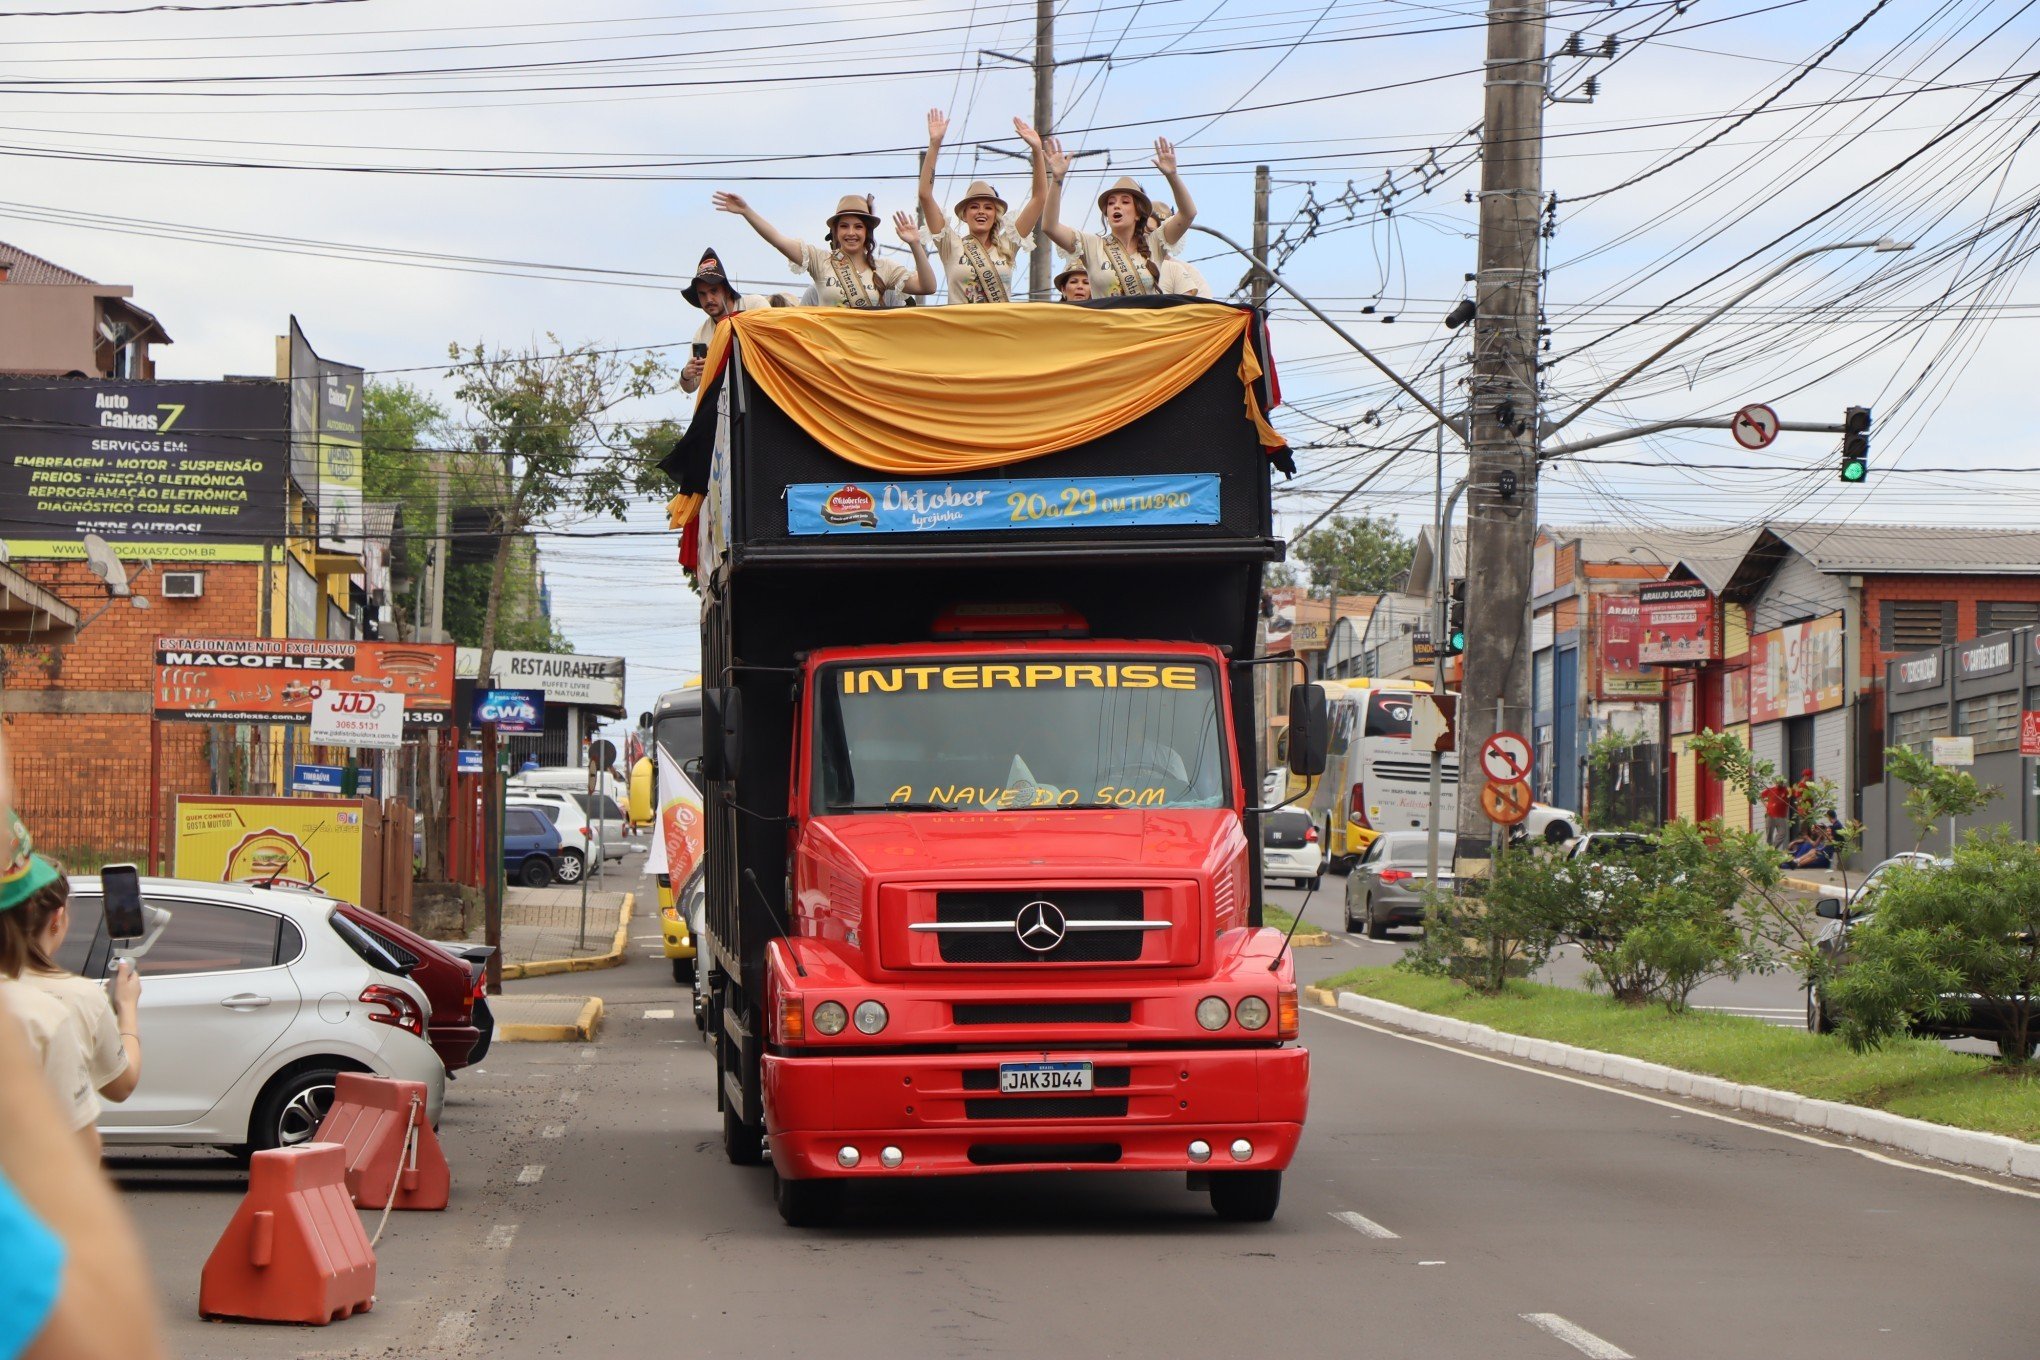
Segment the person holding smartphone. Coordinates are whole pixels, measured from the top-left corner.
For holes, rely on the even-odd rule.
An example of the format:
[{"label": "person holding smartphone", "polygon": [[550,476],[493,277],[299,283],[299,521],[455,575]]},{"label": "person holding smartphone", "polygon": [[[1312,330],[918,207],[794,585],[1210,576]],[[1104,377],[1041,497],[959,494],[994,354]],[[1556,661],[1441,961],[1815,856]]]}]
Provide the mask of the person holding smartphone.
[{"label": "person holding smartphone", "polygon": [[733,313],[790,305],[790,299],[764,295],[739,295],[727,275],[715,250],[710,247],[702,256],[692,279],[681,291],[688,303],[702,310],[706,315],[694,338],[689,359],[681,370],[680,383],[683,390],[691,394],[699,389],[706,356],[717,324]]},{"label": "person holding smartphone", "polygon": [[64,971],[54,963],[71,926],[69,881],[61,869],[51,866],[55,875],[29,895],[19,908],[31,937],[21,981],[64,1005],[76,1020],[85,1042],[87,1068],[93,1089],[105,1100],[120,1103],[134,1092],[142,1075],[142,1055],[137,1012],[141,986],[133,964],[124,958],[104,984]]},{"label": "person holding smartphone", "polygon": [[12,851],[0,870],[0,1008],[9,1011],[20,1025],[67,1122],[96,1155],[99,1146],[96,1128],[99,1112],[87,1052],[87,1030],[69,1006],[46,993],[29,979],[40,956],[37,927],[44,922],[31,914],[28,903],[61,875],[52,863],[33,852],[29,832],[11,812],[5,817]]}]

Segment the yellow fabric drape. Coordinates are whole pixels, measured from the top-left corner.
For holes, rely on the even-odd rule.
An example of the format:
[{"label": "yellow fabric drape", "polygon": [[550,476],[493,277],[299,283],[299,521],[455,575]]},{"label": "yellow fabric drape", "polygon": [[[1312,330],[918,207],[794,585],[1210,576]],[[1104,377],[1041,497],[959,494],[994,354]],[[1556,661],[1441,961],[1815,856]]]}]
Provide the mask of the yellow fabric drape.
[{"label": "yellow fabric drape", "polygon": [[861,312],[845,309],[779,309],[740,313],[717,328],[705,369],[714,374],[724,361],[733,333],[743,346],[745,375],[826,449],[862,467],[899,474],[940,475],[985,469],[1033,459],[1094,440],[1152,411],[1191,385],[1232,347],[1239,348],[1246,417],[1269,449],[1284,445],[1260,412],[1252,387],[1262,372],[1248,342],[1249,312],[1216,306],[1099,310],[1045,304],[989,304],[977,306]]}]

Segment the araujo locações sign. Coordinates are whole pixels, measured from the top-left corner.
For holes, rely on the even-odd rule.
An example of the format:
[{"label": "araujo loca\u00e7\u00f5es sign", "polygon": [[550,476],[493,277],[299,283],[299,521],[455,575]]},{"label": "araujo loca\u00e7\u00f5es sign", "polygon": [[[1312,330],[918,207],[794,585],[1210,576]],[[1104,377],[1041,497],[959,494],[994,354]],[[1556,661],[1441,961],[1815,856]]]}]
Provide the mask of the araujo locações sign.
[{"label": "araujo loca\u00e7\u00f5es sign", "polygon": [[1205,474],[1140,476],[849,483],[800,483],[786,488],[789,535],[943,532],[1213,524],[1220,522],[1219,477]]},{"label": "araujo loca\u00e7\u00f5es sign", "polygon": [[289,407],[285,384],[270,381],[142,382],[65,381],[26,377],[0,379],[0,537],[16,558],[79,558],[87,532],[104,538],[123,556],[166,562],[260,561],[265,542],[279,542],[285,529]]}]

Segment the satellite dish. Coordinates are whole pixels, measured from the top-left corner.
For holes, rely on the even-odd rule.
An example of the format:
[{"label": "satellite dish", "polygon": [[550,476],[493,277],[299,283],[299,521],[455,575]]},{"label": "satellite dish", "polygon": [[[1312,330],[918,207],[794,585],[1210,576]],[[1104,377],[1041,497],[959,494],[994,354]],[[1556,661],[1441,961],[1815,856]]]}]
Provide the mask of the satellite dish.
[{"label": "satellite dish", "polygon": [[89,533],[83,536],[82,545],[87,567],[106,584],[111,596],[117,598],[130,596],[127,573],[111,546],[99,535]]}]

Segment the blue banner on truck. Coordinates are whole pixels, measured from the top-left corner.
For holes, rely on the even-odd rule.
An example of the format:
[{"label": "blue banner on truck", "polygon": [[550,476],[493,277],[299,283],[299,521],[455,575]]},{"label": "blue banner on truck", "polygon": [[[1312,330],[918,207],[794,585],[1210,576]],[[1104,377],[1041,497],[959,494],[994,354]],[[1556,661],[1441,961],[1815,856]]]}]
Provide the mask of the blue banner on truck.
[{"label": "blue banner on truck", "polygon": [[792,484],[785,492],[789,535],[946,532],[1102,526],[1195,525],[1220,523],[1219,478],[1211,474],[994,480]]}]

